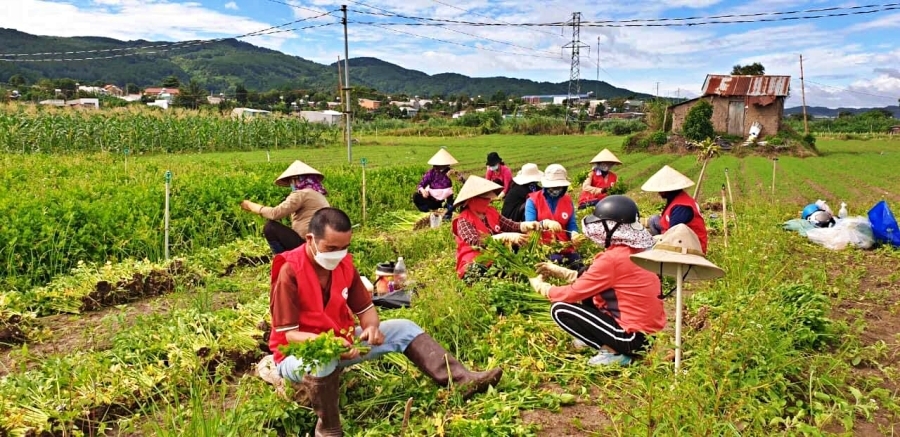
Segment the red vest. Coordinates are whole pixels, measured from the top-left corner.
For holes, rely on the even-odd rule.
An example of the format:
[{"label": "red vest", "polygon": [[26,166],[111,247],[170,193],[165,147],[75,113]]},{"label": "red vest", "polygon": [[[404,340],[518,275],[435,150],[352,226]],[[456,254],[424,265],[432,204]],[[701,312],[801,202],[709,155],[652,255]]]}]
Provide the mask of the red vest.
[{"label": "red vest", "polygon": [[663,232],[669,231],[670,225],[670,216],[672,209],[676,206],[685,206],[693,209],[693,218],[690,222],[685,224],[698,236],[703,252],[706,253],[708,239],[706,227],[698,205],[692,197],[682,190],[666,208],[660,218],[661,227]]},{"label": "red vest", "polygon": [[568,194],[563,195],[558,201],[555,212],[552,212],[542,190],[529,194],[529,197],[535,205],[537,212],[537,221],[548,219],[556,221],[562,225],[563,230],[555,233],[547,231],[543,232],[542,237],[542,242],[546,244],[552,242],[554,235],[557,241],[566,242],[571,240],[566,228],[571,219],[574,215],[574,207],[571,198]]},{"label": "red vest", "polygon": [[[336,336],[341,336],[352,342],[354,331],[355,321],[346,301],[347,295],[355,275],[355,268],[353,264],[352,257],[348,254],[331,274],[330,298],[327,306],[324,305],[322,291],[313,265],[314,261],[310,260],[306,252],[306,244],[302,244],[299,248],[281,253],[274,258],[271,274],[271,286],[273,290],[282,267],[286,263],[290,264],[297,281],[300,309],[299,331],[319,334],[332,330]],[[278,332],[273,325],[269,341],[269,347],[273,354],[276,364],[285,359],[277,347],[288,343],[285,332]],[[341,335],[340,331],[345,331],[346,335]]]},{"label": "red vest", "polygon": [[[597,175],[596,171],[592,170],[591,173],[591,186],[595,188],[611,188],[617,181],[617,175],[611,171],[607,173],[607,176]],[[607,193],[596,194],[590,193],[586,191],[582,191],[579,198],[579,205],[588,202],[601,200],[607,196]]]},{"label": "red vest", "polygon": [[[464,209],[452,222],[452,229],[457,245],[456,258],[457,262],[456,269],[459,278],[463,277],[469,264],[471,264],[480,253],[461,238],[458,233],[458,220],[463,219],[475,224],[480,218],[468,209]],[[492,234],[500,233],[500,229],[493,229]]]}]

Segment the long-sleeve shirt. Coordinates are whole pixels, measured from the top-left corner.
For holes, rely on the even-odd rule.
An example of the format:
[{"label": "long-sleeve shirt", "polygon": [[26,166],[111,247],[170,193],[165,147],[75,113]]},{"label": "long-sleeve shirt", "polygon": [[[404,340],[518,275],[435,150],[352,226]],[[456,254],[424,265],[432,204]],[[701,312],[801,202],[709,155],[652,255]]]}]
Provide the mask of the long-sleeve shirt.
[{"label": "long-sleeve shirt", "polygon": [[264,206],[259,209],[259,215],[270,220],[280,220],[290,215],[292,222],[291,228],[302,238],[307,234],[309,223],[312,217],[318,210],[330,206],[327,200],[320,192],[310,189],[302,189],[292,192],[280,205],[273,207],[268,207]]},{"label": "long-sleeve shirt", "polygon": [[[474,224],[465,219],[459,219],[457,223],[457,231],[460,238],[471,246],[482,246],[483,240],[485,238],[490,238],[490,236],[482,235],[476,228]],[[500,232],[521,232],[521,223],[513,221],[501,215],[499,223],[500,227]]]},{"label": "long-sleeve shirt", "polygon": [[655,274],[641,268],[631,261],[630,256],[642,251],[622,245],[614,245],[596,256],[588,269],[571,284],[550,288],[548,296],[551,302],[578,303],[590,298],[598,308],[607,312],[629,333],[638,332],[649,334],[661,331],[667,322],[662,300],[658,298],[660,291],[660,280]]},{"label": "long-sleeve shirt", "polygon": [[423,177],[418,185],[418,189],[424,188],[439,189],[446,189],[452,187],[452,181],[446,174],[436,169],[432,168],[423,175]]},{"label": "long-sleeve shirt", "polygon": [[524,206],[531,192],[527,186],[520,185],[513,182],[509,190],[504,198],[501,213],[503,216],[514,221],[524,221]]},{"label": "long-sleeve shirt", "polygon": [[[550,217],[542,218],[538,217],[536,205],[529,197],[525,205],[525,221],[537,221],[545,219],[550,219]],[[567,223],[561,223],[567,232],[578,232],[578,222],[574,213],[569,219]],[[559,200],[563,197],[554,197],[547,195],[545,190],[545,198],[551,211],[555,213]],[[571,210],[575,211],[574,202]]]},{"label": "long-sleeve shirt", "polygon": [[493,170],[489,168],[486,170],[485,179],[495,182],[499,180],[501,185],[503,186],[503,193],[507,194],[511,186],[513,176],[511,171],[508,166],[504,165],[500,165],[497,171],[493,171]]},{"label": "long-sleeve shirt", "polygon": [[[694,216],[693,209],[689,207],[679,205],[672,208],[669,215],[669,220],[670,228],[680,224],[686,224],[693,220]],[[681,191],[677,191],[667,197],[667,205],[663,208],[663,212],[668,206]]]}]

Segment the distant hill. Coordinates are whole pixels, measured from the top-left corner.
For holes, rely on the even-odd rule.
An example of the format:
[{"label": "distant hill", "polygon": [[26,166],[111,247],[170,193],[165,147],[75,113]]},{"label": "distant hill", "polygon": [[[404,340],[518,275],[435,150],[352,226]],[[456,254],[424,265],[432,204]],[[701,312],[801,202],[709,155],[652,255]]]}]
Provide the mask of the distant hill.
[{"label": "distant hill", "polygon": [[[166,46],[142,51],[142,53],[158,50],[157,54],[143,54],[105,59],[59,62],[0,62],[0,81],[5,82],[12,75],[21,74],[31,82],[44,78],[71,78],[87,83],[101,81],[123,85],[130,83],[143,87],[159,85],[164,78],[174,74],[184,83],[191,79],[199,80],[206,89],[220,91],[242,83],[249,89],[261,91],[286,87],[316,89],[337,89],[337,70],[335,64],[325,65],[232,39],[202,44],[120,40],[96,37],[54,37],[33,35],[11,29],[0,28],[1,53],[48,53],[105,50],[100,52],[43,55],[32,58],[73,58],[100,57],[133,53],[129,48],[162,45]],[[490,96],[499,91],[515,96],[534,94],[566,94],[569,82],[553,83],[503,77],[475,78],[453,73],[431,75],[372,58],[350,58],[351,85],[364,85],[386,93],[401,93],[420,96],[459,94]],[[647,98],[652,96],[615,87],[603,81],[582,80],[581,92],[593,91],[598,98],[630,97]]]},{"label": "distant hill", "polygon": [[[830,108],[814,106],[807,106],[807,115],[814,117],[822,117],[835,118],[842,112],[849,112],[853,114],[858,114],[870,111],[874,109],[883,109],[881,108],[838,108],[834,109]],[[786,108],[784,112],[785,115],[799,114],[803,113],[802,107],[793,107],[791,108]],[[893,113],[895,118],[900,118],[900,106],[893,106],[882,107]]]}]

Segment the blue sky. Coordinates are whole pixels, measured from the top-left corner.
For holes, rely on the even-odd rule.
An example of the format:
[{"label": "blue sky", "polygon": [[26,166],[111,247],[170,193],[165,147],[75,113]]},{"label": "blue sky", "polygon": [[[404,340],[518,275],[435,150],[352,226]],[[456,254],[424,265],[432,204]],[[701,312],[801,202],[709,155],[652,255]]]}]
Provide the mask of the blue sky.
[{"label": "blue sky", "polygon": [[[696,96],[707,73],[728,73],[735,63],[763,62],[768,73],[793,76],[789,106],[800,105],[799,54],[804,54],[807,104],[819,106],[896,106],[900,91],[900,9],[872,14],[785,22],[672,27],[582,28],[581,40],[592,47],[581,56],[581,77],[596,79],[599,41],[599,78],[614,85],[652,94],[667,96]],[[351,8],[350,20],[381,23],[414,21],[363,14],[354,11],[389,12],[412,16],[496,23],[552,22],[569,20],[573,11],[581,11],[584,21],[664,18],[789,11],[837,6],[844,7],[867,3],[789,0],[761,0],[746,2],[719,0],[592,1],[579,0],[532,2],[504,0],[366,0],[359,3],[323,0],[1,0],[0,5],[0,26],[35,34],[63,36],[106,36],[120,39],[179,40],[234,36],[317,15],[314,11],[334,11],[344,2]],[[413,26],[376,26],[350,23],[350,57],[371,56],[431,74],[451,71],[472,76],[504,76],[556,82],[568,80],[570,58],[561,48],[571,37],[571,29],[514,26],[492,27],[455,26],[446,28]],[[343,52],[342,28],[335,26],[246,38],[248,42],[324,63],[334,62]],[[336,17],[324,16],[291,27],[338,22]]]}]

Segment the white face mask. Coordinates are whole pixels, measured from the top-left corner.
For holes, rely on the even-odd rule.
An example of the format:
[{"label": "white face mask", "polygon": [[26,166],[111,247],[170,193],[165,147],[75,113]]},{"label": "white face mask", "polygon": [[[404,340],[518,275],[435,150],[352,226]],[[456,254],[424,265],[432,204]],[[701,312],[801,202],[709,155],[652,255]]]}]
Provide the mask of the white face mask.
[{"label": "white face mask", "polygon": [[495,165],[493,166],[489,166],[489,169],[493,171],[498,171],[499,167],[499,165]]},{"label": "white face mask", "polygon": [[608,165],[602,164],[597,166],[597,169],[603,172],[607,172],[610,170],[610,166]]},{"label": "white face mask", "polygon": [[321,267],[327,270],[332,271],[337,268],[341,261],[346,257],[348,250],[346,249],[338,251],[328,252],[319,252],[316,245],[314,236],[313,239],[312,244],[314,252],[314,259]]}]

